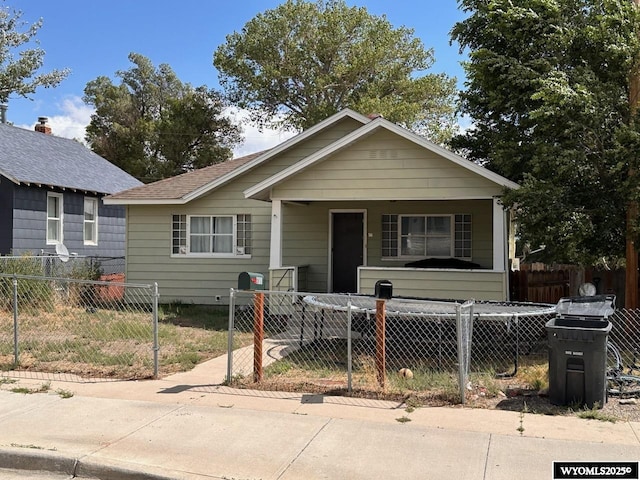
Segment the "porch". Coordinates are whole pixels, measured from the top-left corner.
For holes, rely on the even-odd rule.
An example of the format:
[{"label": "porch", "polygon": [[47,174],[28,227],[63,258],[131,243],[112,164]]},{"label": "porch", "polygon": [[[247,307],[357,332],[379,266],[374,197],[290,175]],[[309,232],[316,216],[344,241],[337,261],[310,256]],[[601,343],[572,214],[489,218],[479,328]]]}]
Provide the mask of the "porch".
[{"label": "porch", "polygon": [[[362,266],[357,269],[357,293],[373,296],[376,282],[382,279],[392,282],[394,296],[441,299],[466,300],[470,298],[483,301],[508,301],[508,291],[507,278],[504,272],[484,270],[429,269],[392,267],[366,267]],[[308,265],[302,266],[289,266],[269,269],[269,290],[279,292],[294,291],[303,292],[308,291],[307,284]]]}]

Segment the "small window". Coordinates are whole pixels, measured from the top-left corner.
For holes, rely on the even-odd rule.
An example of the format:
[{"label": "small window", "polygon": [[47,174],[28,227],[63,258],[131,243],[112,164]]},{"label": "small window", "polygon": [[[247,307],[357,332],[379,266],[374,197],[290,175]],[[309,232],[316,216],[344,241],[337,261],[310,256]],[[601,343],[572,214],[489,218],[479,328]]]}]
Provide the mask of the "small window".
[{"label": "small window", "polygon": [[454,215],[382,215],[382,258],[402,258],[451,257],[470,259],[472,255],[471,230],[471,214],[458,214]]},{"label": "small window", "polygon": [[86,197],[84,199],[84,245],[97,245],[98,241],[98,201],[96,198]]},{"label": "small window", "polygon": [[232,216],[200,216],[172,215],[172,255],[225,256],[249,256],[252,250],[251,241],[251,215],[242,215]]},{"label": "small window", "polygon": [[47,231],[46,244],[59,244],[63,243],[63,198],[62,194],[56,193],[47,193]]}]

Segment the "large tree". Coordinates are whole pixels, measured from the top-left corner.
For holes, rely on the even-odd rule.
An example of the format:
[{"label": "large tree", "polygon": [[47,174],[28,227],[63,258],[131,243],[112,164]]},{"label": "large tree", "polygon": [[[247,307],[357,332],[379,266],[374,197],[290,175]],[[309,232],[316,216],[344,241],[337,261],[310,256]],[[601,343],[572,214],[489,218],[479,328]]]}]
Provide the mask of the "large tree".
[{"label": "large tree", "polygon": [[602,257],[619,258],[624,256],[626,232],[625,212],[629,203],[637,199],[637,178],[628,172],[638,170],[640,135],[639,123],[629,108],[629,78],[638,57],[638,13],[630,0],[461,0],[461,6],[470,16],[453,27],[452,38],[469,51],[466,89],[461,95],[462,112],[472,117],[473,127],[453,140],[452,145],[464,151],[469,158],[521,184],[521,189],[505,193],[505,206],[517,208],[520,239],[534,248],[545,244],[544,260],[589,264]]},{"label": "large tree", "polygon": [[214,54],[213,62],[220,74],[220,82],[231,101],[251,111],[251,119],[259,125],[299,130],[312,126],[343,108],[350,108],[365,114],[378,113],[390,120],[421,132],[437,143],[450,138],[455,125],[455,80],[443,74],[424,73],[434,62],[433,49],[427,49],[408,27],[394,28],[385,17],[372,16],[365,8],[347,6],[343,0],[320,0],[316,1],[288,0],[276,8],[257,15],[244,26],[241,32],[230,34]]},{"label": "large tree", "polygon": [[38,73],[44,62],[45,51],[39,47],[35,38],[43,23],[42,19],[31,25],[21,20],[22,12],[0,5],[0,104],[6,103],[12,95],[28,98],[39,87],[55,87],[69,74],[69,69],[53,70],[47,73]]},{"label": "large tree", "polygon": [[84,101],[96,108],[87,130],[86,139],[93,151],[109,160],[145,183],[172,176],[223,161],[231,157],[233,148],[240,140],[240,129],[222,112],[226,105],[219,93],[204,86],[195,88],[180,81],[168,65],[162,64],[156,68],[149,59],[133,52],[128,59],[135,65],[129,70],[115,72],[121,81],[116,85],[107,77],[101,76],[88,83],[85,89]]}]

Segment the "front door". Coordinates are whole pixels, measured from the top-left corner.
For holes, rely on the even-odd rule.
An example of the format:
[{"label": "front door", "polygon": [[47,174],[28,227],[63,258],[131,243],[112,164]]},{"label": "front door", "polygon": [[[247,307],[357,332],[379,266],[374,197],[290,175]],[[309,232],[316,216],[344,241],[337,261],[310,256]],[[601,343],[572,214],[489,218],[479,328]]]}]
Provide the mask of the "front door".
[{"label": "front door", "polygon": [[364,251],[364,212],[332,212],[332,263],[332,286],[331,291],[337,293],[357,293],[357,267],[363,265]]}]

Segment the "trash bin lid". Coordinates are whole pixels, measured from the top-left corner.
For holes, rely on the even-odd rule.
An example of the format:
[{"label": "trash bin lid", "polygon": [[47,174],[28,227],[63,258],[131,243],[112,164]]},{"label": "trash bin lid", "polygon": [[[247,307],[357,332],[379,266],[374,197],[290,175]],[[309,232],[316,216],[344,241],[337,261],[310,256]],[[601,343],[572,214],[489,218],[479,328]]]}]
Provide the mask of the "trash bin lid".
[{"label": "trash bin lid", "polygon": [[566,317],[597,318],[605,319],[612,315],[615,310],[615,295],[595,295],[597,296],[565,297],[560,299],[556,307],[556,312],[559,316]]}]

